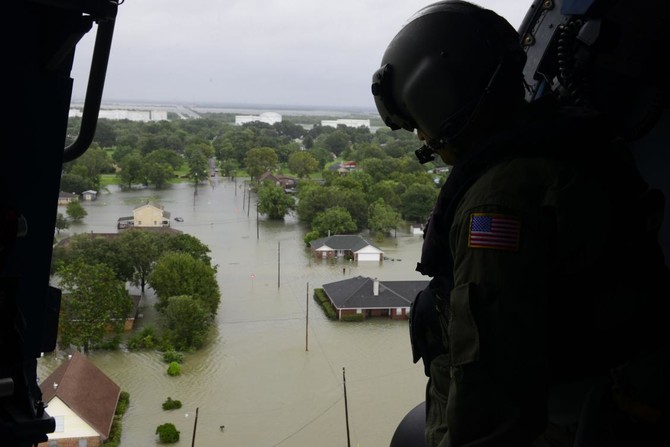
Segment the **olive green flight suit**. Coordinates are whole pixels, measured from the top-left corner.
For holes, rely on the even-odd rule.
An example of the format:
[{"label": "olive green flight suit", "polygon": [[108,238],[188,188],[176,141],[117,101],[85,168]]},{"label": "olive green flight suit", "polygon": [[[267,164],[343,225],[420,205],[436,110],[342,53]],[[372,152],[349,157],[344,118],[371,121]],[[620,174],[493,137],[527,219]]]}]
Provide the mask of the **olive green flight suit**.
[{"label": "olive green flight suit", "polygon": [[[524,157],[501,161],[484,172],[461,197],[448,235],[454,265],[453,284],[448,304],[440,316],[447,331],[442,335],[449,352],[432,361],[426,393],[426,446],[531,446],[546,429],[548,389],[554,384],[601,375],[630,356],[642,338],[655,334],[630,335],[647,321],[630,298],[635,296],[638,304],[653,300],[653,281],[647,281],[639,257],[632,259],[649,229],[649,213],[639,211],[639,199],[647,190],[626,152],[613,150],[609,159],[593,165],[541,157]],[[557,445],[571,445],[573,433],[559,431]]]}]

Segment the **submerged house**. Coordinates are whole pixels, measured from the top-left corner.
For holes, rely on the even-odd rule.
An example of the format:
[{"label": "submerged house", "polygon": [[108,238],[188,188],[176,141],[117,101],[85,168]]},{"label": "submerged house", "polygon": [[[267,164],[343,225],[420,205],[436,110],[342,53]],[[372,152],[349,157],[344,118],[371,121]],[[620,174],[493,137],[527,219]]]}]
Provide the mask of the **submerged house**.
[{"label": "submerged house", "polygon": [[274,184],[283,188],[285,192],[290,193],[295,192],[295,188],[297,184],[297,180],[295,178],[278,174],[274,174],[270,172],[266,172],[260,176],[258,180],[260,183],[266,182],[274,183]]},{"label": "submerged house", "polygon": [[383,261],[384,257],[384,252],[359,235],[335,235],[315,240],[310,242],[310,246],[316,258],[320,259],[344,257],[357,261]]},{"label": "submerged house", "polygon": [[170,212],[164,210],[164,206],[153,202],[148,202],[133,209],[133,216],[127,216],[119,218],[117,222],[117,228],[121,229],[133,227],[146,228],[159,228],[170,227]]},{"label": "submerged house", "polygon": [[57,368],[40,385],[44,402],[48,405],[47,412],[56,422],[55,432],[48,434],[48,442],[39,443],[39,447],[66,447],[75,446],[98,447],[109,438],[111,428],[120,394],[120,387],[91,362],[81,352],[75,352],[72,356]]},{"label": "submerged house", "polygon": [[375,317],[384,317],[394,319],[408,319],[411,305],[417,294],[427,286],[429,281],[425,280],[407,281],[380,281],[376,278],[358,276],[353,278],[325,284],[322,287],[329,300],[335,308],[340,320],[347,316],[361,315],[363,319]]}]

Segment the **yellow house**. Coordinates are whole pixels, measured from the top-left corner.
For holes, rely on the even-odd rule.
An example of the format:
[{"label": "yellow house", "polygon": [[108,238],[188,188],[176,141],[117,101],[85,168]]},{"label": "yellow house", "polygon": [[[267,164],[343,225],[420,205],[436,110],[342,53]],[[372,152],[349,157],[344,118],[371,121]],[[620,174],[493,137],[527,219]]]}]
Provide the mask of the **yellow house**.
[{"label": "yellow house", "polygon": [[164,210],[163,206],[156,203],[149,202],[147,203],[136,207],[133,212],[133,227],[170,227],[170,213]]}]

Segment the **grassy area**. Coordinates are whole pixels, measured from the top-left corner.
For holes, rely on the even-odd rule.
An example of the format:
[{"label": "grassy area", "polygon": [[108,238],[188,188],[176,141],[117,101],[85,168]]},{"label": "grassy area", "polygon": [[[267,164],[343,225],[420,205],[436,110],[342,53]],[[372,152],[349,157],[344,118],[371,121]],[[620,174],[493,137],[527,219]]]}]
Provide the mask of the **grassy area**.
[{"label": "grassy area", "polygon": [[120,184],[120,180],[118,176],[115,174],[101,174],[100,177],[100,189],[103,190],[108,186],[111,185],[116,185]]}]

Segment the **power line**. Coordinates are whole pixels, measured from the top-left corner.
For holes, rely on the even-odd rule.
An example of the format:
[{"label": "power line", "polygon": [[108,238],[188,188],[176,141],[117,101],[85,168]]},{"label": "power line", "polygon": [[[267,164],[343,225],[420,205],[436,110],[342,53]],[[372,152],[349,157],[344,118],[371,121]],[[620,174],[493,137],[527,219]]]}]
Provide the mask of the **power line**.
[{"label": "power line", "polygon": [[323,411],[315,417],[306,423],[298,429],[287,436],[272,446],[274,447],[278,446],[295,435],[300,432],[321,417],[343,399],[343,396],[340,396],[339,398]]}]

